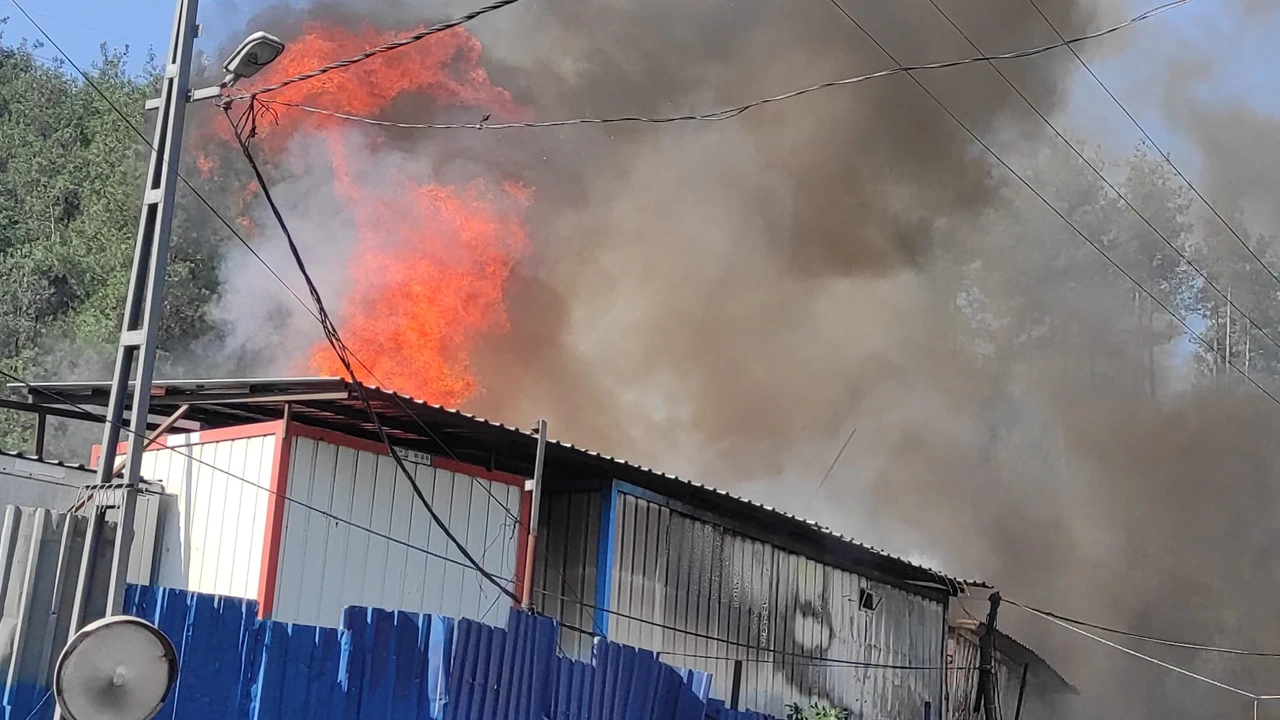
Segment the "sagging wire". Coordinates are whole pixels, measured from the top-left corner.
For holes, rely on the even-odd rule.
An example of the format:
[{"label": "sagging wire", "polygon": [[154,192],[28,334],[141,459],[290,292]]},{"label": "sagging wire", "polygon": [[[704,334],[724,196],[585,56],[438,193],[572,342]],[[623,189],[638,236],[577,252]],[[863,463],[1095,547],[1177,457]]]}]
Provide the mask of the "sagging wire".
[{"label": "sagging wire", "polygon": [[443,22],[407,36],[370,49],[352,57],[330,63],[318,68],[253,91],[242,97],[255,98],[261,95],[274,92],[294,84],[316,78],[333,71],[347,68],[376,56],[417,42],[435,34],[460,26],[481,16],[516,3],[520,0],[496,0],[490,4],[448,21]]},{"label": "sagging wire", "polygon": [[323,299],[308,270],[299,248],[272,194],[268,183],[252,152],[251,143],[257,134],[257,124],[261,116],[270,116],[270,111],[257,102],[251,101],[238,120],[232,118],[230,104],[221,104],[243,154],[272,213],[285,238],[294,261],[305,282],[326,339],[348,375],[359,400],[369,416],[377,435],[400,472],[409,482],[418,500],[454,547],[479,574],[515,603],[519,604],[520,598],[495,576],[481,565],[447,525],[428,500],[413,474],[396,451],[356,372],[350,353],[324,304]]},{"label": "sagging wire", "polygon": [[[587,124],[645,123],[660,124],[683,122],[716,122],[734,118],[754,108],[788,100],[812,93],[898,74],[952,68],[970,64],[1030,57],[1106,36],[1189,3],[1194,0],[1174,0],[1144,12],[1125,21],[1085,35],[1037,47],[995,55],[983,55],[955,60],[915,65],[901,65],[868,74],[821,83],[732,107],[705,113],[655,117],[627,116],[596,118],[579,118],[549,121],[500,123],[401,123],[343,113],[298,103],[259,97],[298,80],[291,80],[238,96],[229,96],[232,100],[251,99],[350,121],[385,127],[409,129],[452,129],[497,130],[521,128],[543,128]],[[342,63],[335,63],[325,68],[336,69]]]},{"label": "sagging wire", "polygon": [[1259,695],[1227,684],[1139,652],[1092,633],[1038,610],[1005,598],[1005,602],[1043,619],[1107,646],[1177,673],[1230,692],[1254,700],[1255,710],[1258,701],[1263,700],[1280,699],[1278,695]]}]

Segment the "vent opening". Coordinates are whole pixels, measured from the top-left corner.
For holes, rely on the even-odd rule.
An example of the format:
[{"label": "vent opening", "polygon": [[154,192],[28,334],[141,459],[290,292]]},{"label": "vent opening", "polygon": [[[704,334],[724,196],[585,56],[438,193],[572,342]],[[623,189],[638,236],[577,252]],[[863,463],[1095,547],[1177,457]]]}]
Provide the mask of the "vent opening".
[{"label": "vent opening", "polygon": [[881,597],[877,594],[864,588],[859,590],[858,602],[861,610],[869,612],[873,612],[877,610],[881,601]]}]

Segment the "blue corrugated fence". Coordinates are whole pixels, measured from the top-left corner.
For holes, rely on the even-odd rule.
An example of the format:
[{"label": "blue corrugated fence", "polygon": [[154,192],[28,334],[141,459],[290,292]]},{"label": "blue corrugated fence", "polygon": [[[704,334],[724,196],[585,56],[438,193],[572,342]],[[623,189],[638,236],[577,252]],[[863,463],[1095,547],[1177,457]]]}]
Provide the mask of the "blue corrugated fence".
[{"label": "blue corrugated fence", "polygon": [[[174,643],[180,662],[179,682],[156,720],[269,720],[303,717],[319,720],[728,720],[772,720],[763,715],[725,710],[723,703],[707,698],[712,678],[704,672],[678,670],[657,660],[652,652],[598,640],[591,664],[560,656],[556,644],[558,623],[512,609],[505,629],[432,615],[348,607],[339,630],[258,620],[256,602],[150,587],[129,587],[125,612],[156,624]],[[54,708],[45,688],[17,683],[2,694],[4,720],[50,719]]]}]

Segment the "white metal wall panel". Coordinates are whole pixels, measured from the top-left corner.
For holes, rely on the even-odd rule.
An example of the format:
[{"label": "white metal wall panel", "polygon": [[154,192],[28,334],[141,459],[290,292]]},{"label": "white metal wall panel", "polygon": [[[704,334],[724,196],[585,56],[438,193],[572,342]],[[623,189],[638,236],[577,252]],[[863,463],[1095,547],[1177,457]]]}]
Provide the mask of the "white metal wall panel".
[{"label": "white metal wall panel", "polygon": [[142,477],[163,484],[167,492],[175,496],[170,517],[163,518],[163,529],[156,583],[163,586],[245,598],[255,597],[258,590],[275,446],[275,435],[262,436],[154,449],[143,454]]},{"label": "white metal wall panel", "polygon": [[[501,624],[509,601],[470,567],[432,520],[391,457],[301,437],[292,439],[284,521],[274,619],[322,625],[336,623],[346,606],[359,605],[463,617]],[[513,586],[517,563],[518,525],[522,488],[405,460],[420,488],[452,531],[484,568]]]},{"label": "white metal wall panel", "polygon": [[[856,718],[926,718],[926,710],[936,720],[943,711],[944,604],[828,566],[624,493],[617,496],[611,599],[615,611],[679,629],[669,630],[614,615],[610,621],[610,639],[659,651],[666,662],[714,673],[714,696],[729,699],[735,660],[743,660],[741,706],[783,717],[787,703],[815,700],[846,709]],[[873,612],[859,608],[862,590],[873,592],[880,602]]]}]

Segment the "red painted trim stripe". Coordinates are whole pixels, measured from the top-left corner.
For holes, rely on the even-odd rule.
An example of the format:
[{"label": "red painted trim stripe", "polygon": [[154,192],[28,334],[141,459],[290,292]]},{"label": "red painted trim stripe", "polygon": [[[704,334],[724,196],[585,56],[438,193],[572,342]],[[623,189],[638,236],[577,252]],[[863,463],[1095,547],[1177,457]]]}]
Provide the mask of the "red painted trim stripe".
[{"label": "red painted trim stripe", "polygon": [[[170,433],[158,438],[151,444],[150,449],[177,447],[250,438],[277,434],[281,421],[268,421],[266,422],[183,433]],[[101,454],[101,445],[94,445],[92,457],[95,463]],[[117,456],[127,451],[128,444],[122,441],[117,447]],[[172,443],[174,438],[189,438],[193,440],[179,444]]]},{"label": "red painted trim stripe", "polygon": [[518,487],[523,490],[526,479],[517,475],[500,471],[491,471],[476,465],[461,462],[448,458],[433,456],[432,463],[434,467],[448,471],[455,472],[491,481]]},{"label": "red painted trim stripe", "polygon": [[294,437],[302,437],[339,446],[380,455],[388,455],[386,446],[380,442],[352,436],[339,432],[317,428],[301,424],[295,421],[290,423],[289,434]]},{"label": "red painted trim stripe", "polygon": [[292,437],[290,432],[292,425],[277,420],[275,436],[276,440],[271,473],[271,490],[269,496],[257,599],[259,606],[259,618],[270,619],[274,608],[280,565],[286,503],[287,480],[290,472],[290,460]]}]

